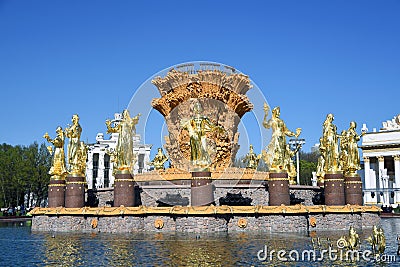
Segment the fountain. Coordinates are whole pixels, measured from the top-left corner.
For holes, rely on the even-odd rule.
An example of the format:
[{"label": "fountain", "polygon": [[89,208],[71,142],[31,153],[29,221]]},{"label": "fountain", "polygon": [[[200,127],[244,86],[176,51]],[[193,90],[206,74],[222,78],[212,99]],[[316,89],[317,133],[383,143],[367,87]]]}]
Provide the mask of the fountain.
[{"label": "fountain", "polygon": [[[258,156],[254,153],[252,145],[246,157],[246,168],[232,167],[239,148],[239,125],[243,116],[255,108],[246,93],[253,87],[249,77],[231,67],[203,62],[197,70],[195,63],[174,67],[163,77],[155,77],[152,82],[162,96],[152,100],[150,105],[164,117],[168,130],[164,146],[168,156],[164,155],[161,147],[151,164],[156,167],[152,171],[133,175],[132,167],[136,157],[132,150],[132,136],[141,114],[131,118],[128,110],[124,111],[121,122],[112,125],[111,121],[106,121],[108,133],[119,133],[117,149],[110,154],[115,170],[114,198],[112,207],[84,207],[84,180],[70,180],[74,177],[82,177],[82,173],[63,167],[63,153],[56,141],[45,135],[46,140],[54,144],[55,150],[49,189],[49,208],[35,208],[32,212],[32,229],[36,231],[133,232],[219,232],[244,231],[291,232],[318,230],[346,230],[350,225],[357,229],[369,228],[379,223],[379,208],[375,206],[363,206],[359,177],[355,172],[357,168],[357,157],[350,148],[356,147],[359,136],[355,133],[353,123],[346,133],[338,135],[332,122],[333,115],[327,115],[320,147],[322,154],[317,174],[319,186],[307,187],[296,185],[296,171],[292,159],[296,151],[291,151],[285,136],[299,137],[302,128],[290,131],[280,116],[280,108],[275,106],[269,119],[270,109],[265,102],[263,126],[272,130],[272,137],[267,147]],[[81,144],[81,152],[74,162],[81,168],[86,161],[84,146],[71,134],[66,135],[70,139],[75,138],[67,150],[69,156],[75,144]],[[270,171],[260,171],[256,168],[260,160],[264,161]],[[338,138],[347,154],[339,159]],[[63,143],[63,131],[60,126],[57,131]],[[171,167],[165,168],[164,163],[169,159]],[[73,194],[67,194],[68,190],[75,190]],[[313,205],[312,198],[319,204]]]}]

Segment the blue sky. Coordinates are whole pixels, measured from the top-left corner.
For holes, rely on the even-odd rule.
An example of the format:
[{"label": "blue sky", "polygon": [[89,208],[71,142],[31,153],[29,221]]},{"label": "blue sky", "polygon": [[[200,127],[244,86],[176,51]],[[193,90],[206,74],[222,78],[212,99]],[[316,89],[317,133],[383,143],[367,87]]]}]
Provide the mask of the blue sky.
[{"label": "blue sky", "polygon": [[333,113],[338,130],[347,129],[350,121],[356,120],[359,132],[363,122],[371,129],[400,113],[400,1],[339,0],[335,1],[165,1],[0,1],[0,88],[1,92],[0,119],[0,143],[28,145],[35,141],[44,142],[42,136],[46,131],[53,137],[57,126],[70,123],[72,114],[78,113],[83,127],[82,139],[93,143],[97,132],[105,132],[104,121],[115,113],[127,107],[136,89],[152,75],[172,65],[190,61],[204,60],[222,63],[233,66],[250,77],[262,91],[271,106],[280,106],[282,117],[290,128],[303,127],[302,137],[306,139],[306,152],[319,139],[323,122],[327,113]]}]

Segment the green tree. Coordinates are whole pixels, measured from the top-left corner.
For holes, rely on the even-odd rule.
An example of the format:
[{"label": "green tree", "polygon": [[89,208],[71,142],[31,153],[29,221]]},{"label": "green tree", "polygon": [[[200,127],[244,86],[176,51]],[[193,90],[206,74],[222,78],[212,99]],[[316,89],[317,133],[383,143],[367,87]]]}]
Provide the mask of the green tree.
[{"label": "green tree", "polygon": [[312,172],[314,172],[317,170],[317,166],[319,154],[318,152],[312,152],[308,153],[306,152],[300,151],[299,158],[300,158],[300,162],[299,166],[300,170],[300,184],[305,185],[311,185]]},{"label": "green tree", "polygon": [[[29,204],[30,197],[34,198],[37,205],[47,198],[47,186],[50,178],[47,173],[50,167],[50,156],[44,144],[39,147],[38,143],[34,143],[28,147],[18,146],[13,146],[6,144],[0,144],[0,206],[2,207],[17,206],[23,204]],[[27,202],[25,203],[25,196],[28,197]]]},{"label": "green tree", "polygon": [[26,148],[24,152],[24,159],[26,163],[24,171],[24,175],[26,183],[24,186],[25,190],[24,195],[28,196],[27,197],[27,203],[30,203],[32,197],[35,202],[34,205],[39,206],[47,196],[47,190],[50,177],[48,173],[51,163],[51,158],[49,153],[46,147],[43,143],[39,146],[35,141],[35,143]]},{"label": "green tree", "polygon": [[20,146],[12,146],[7,144],[3,144],[0,148],[0,176],[2,199],[1,197],[3,207],[13,206],[17,205],[17,203],[20,197],[20,191],[23,186],[23,182],[21,179],[21,170],[23,167],[23,163],[22,154],[23,148]]}]

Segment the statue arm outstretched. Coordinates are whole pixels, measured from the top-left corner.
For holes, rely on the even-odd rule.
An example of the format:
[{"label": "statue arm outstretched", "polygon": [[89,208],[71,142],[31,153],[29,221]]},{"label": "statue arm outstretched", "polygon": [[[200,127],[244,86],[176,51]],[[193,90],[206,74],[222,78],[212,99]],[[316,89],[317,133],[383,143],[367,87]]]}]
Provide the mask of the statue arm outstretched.
[{"label": "statue arm outstretched", "polygon": [[217,125],[212,122],[206,117],[204,117],[204,130],[207,131],[217,131],[219,133],[225,133],[225,129],[221,126]]},{"label": "statue arm outstretched", "polygon": [[263,126],[267,129],[269,129],[271,127],[270,122],[270,120],[267,120],[269,112],[269,108],[270,109],[268,105],[265,102],[264,104],[264,113]]},{"label": "statue arm outstretched", "polygon": [[106,123],[107,129],[107,133],[114,133],[118,132],[119,127],[117,126],[113,127],[111,126],[111,122],[110,120],[106,120],[105,125]]},{"label": "statue arm outstretched", "polygon": [[301,133],[302,129],[300,128],[296,128],[296,130],[297,131],[293,132],[288,129],[287,128],[285,124],[284,129],[284,131],[283,131],[285,135],[290,137],[294,136],[294,137],[298,138]]},{"label": "statue arm outstretched", "polygon": [[44,138],[50,143],[54,145],[54,140],[56,139],[51,139],[48,133],[46,132],[43,137]]},{"label": "statue arm outstretched", "polygon": [[135,117],[131,118],[131,123],[134,125],[138,124],[139,119],[141,115],[141,113],[138,113]]}]

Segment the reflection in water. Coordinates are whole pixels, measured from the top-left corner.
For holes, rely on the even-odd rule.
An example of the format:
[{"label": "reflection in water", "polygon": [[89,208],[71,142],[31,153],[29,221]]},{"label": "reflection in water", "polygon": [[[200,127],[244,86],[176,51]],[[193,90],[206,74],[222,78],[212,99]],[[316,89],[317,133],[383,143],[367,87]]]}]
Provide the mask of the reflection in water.
[{"label": "reflection in water", "polygon": [[121,237],[122,238],[116,238],[114,239],[110,238],[107,243],[103,242],[101,243],[104,251],[104,260],[107,261],[107,266],[134,266],[133,262],[137,262],[137,253],[136,249],[137,243],[132,240]]},{"label": "reflection in water", "polygon": [[82,246],[82,240],[80,236],[75,234],[74,235],[68,234],[46,234],[44,237],[45,252],[45,256],[43,261],[46,265],[59,264],[63,266],[78,266],[82,263],[82,258],[81,254],[83,249]]},{"label": "reflection in water", "polygon": [[[153,233],[144,234],[74,233],[47,233],[31,232],[29,226],[16,224],[18,225],[3,225],[0,229],[0,246],[3,250],[0,254],[0,265],[9,266],[252,266],[354,266],[377,265],[364,261],[359,262],[342,260],[338,251],[337,258],[331,260],[325,255],[323,261],[310,261],[284,262],[278,260],[277,253],[280,249],[288,252],[292,250],[302,251],[315,249],[317,260],[323,250],[328,250],[330,245],[336,250],[336,241],[343,235],[348,235],[348,231],[322,232],[312,232],[308,234],[288,233],[277,234],[261,233],[248,233],[242,232],[234,233],[198,234]],[[400,219],[382,219],[382,225],[385,232],[387,245],[385,255],[397,255],[397,233],[400,233]],[[372,249],[365,239],[371,234],[371,228],[362,232],[358,231],[361,243],[360,251]],[[257,255],[260,250],[264,250],[266,246],[268,253],[275,249],[273,258],[258,259]],[[379,265],[383,266],[393,266],[397,264],[391,263]],[[399,258],[395,257],[398,266]]]},{"label": "reflection in water", "polygon": [[212,235],[205,235],[193,234],[183,236],[179,235],[175,235],[167,242],[163,242],[165,249],[169,251],[169,262],[174,266],[182,265],[187,266],[233,266],[238,259],[234,249],[233,244],[228,242],[226,234]]}]

